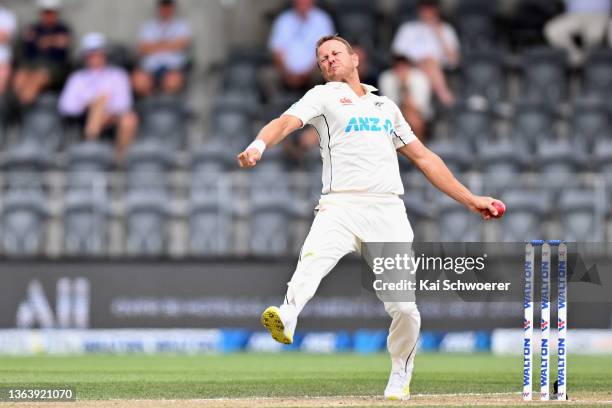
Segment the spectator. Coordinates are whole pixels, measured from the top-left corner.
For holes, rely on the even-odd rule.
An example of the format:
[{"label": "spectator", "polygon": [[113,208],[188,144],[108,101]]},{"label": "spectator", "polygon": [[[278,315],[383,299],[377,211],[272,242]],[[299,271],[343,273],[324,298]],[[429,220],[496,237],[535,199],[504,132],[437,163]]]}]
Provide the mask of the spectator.
[{"label": "spectator", "polygon": [[176,5],[174,0],[158,0],[157,18],[145,24],[140,31],[139,38],[138,52],[141,58],[140,65],[133,73],[132,80],[135,92],[139,95],[146,96],[152,94],[158,87],[163,93],[173,94],[181,91],[184,84],[185,70],[187,63],[187,51],[191,42],[191,30],[187,21],[176,16]]},{"label": "spectator", "polygon": [[81,40],[81,51],[85,60],[85,67],[71,74],[65,87],[60,97],[59,106],[60,113],[65,116],[79,119],[84,125],[84,133],[87,140],[94,140],[99,138],[103,132],[116,128],[116,137],[117,153],[119,160],[133,139],[137,128],[137,118],[132,109],[132,98],[129,79],[129,75],[121,68],[107,65],[106,54],[106,39],[101,33],[88,33]]},{"label": "spectator", "polygon": [[69,49],[71,36],[69,27],[60,20],[59,16],[60,0],[39,0],[38,5],[40,12],[40,20],[27,28],[23,35],[22,41],[22,57],[14,78],[14,90],[19,101],[23,105],[28,105],[35,101],[40,92],[46,89],[60,89],[69,71]]},{"label": "spectator", "polygon": [[418,21],[403,23],[393,41],[392,50],[394,54],[402,55],[415,62],[428,78],[436,95],[441,102],[446,105],[453,104],[454,96],[448,85],[442,67],[455,67],[459,61],[459,42],[455,30],[448,24],[441,20],[437,0],[421,0],[418,9]]},{"label": "spectator", "polygon": [[0,96],[5,94],[11,74],[12,52],[12,42],[13,36],[17,28],[17,20],[13,12],[5,7],[4,0],[0,4]]},{"label": "spectator", "polygon": [[423,142],[425,138],[425,124],[426,120],[431,118],[432,114],[431,97],[431,87],[429,81],[424,73],[414,66],[410,60],[403,56],[395,56],[393,66],[382,73],[379,78],[379,86],[381,94],[388,97],[399,106],[405,119],[410,125],[416,136]]},{"label": "spectator", "polygon": [[[545,37],[552,46],[565,49],[569,54],[570,63],[575,66],[580,66],[583,62],[585,57],[585,53],[590,49],[602,43],[605,37],[609,17],[611,9],[610,0],[565,0],[566,12],[554,18],[547,23],[544,28]],[[581,47],[575,39],[580,38]]]},{"label": "spectator", "polygon": [[274,22],[268,44],[272,53],[276,70],[271,74],[272,78],[266,78],[268,94],[277,93],[280,86],[279,82],[290,90],[303,90],[308,88],[319,80],[315,55],[313,51],[319,38],[334,33],[334,25],[329,15],[324,11],[316,7],[313,0],[293,0],[293,7],[279,15]]}]

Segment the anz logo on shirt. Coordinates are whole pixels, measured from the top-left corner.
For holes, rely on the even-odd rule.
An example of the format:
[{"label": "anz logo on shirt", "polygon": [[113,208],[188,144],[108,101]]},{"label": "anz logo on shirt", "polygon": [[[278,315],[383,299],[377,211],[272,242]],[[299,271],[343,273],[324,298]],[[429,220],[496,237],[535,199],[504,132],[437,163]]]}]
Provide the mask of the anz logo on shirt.
[{"label": "anz logo on shirt", "polygon": [[384,131],[388,135],[394,132],[394,128],[392,122],[388,119],[384,120],[384,122],[381,118],[373,117],[351,117],[345,129],[345,133],[356,132],[377,132]]}]

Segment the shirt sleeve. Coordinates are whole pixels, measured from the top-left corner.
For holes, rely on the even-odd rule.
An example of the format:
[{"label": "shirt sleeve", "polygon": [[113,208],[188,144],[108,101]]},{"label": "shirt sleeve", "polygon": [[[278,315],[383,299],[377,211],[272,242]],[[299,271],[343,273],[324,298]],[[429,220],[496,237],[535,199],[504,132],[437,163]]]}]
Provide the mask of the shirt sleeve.
[{"label": "shirt sleeve", "polygon": [[412,31],[413,31],[409,23],[405,23],[401,25],[393,41],[391,46],[392,52],[396,54],[401,55],[408,57],[410,56],[410,45],[414,43],[411,41]]},{"label": "shirt sleeve", "polygon": [[61,93],[58,107],[61,114],[65,116],[77,116],[83,113],[87,104],[85,100],[82,96],[83,94],[80,83],[80,79],[77,72],[70,76]]},{"label": "shirt sleeve", "polygon": [[284,114],[294,116],[298,118],[302,121],[302,128],[312,119],[323,114],[324,109],[323,99],[317,86],[309,91],[298,101],[291,106]]},{"label": "shirt sleeve", "polygon": [[418,139],[417,138],[410,127],[410,126],[405,119],[399,108],[396,104],[389,100],[393,110],[394,129],[393,134],[393,142],[396,149],[398,149]]},{"label": "shirt sleeve", "polygon": [[275,51],[284,48],[286,42],[289,37],[290,39],[290,34],[287,28],[288,25],[286,23],[289,17],[285,12],[277,17],[273,24],[270,36],[268,43],[268,46],[271,51]]},{"label": "shirt sleeve", "polygon": [[321,32],[321,37],[326,35],[330,35],[334,33],[336,30],[332,19],[327,13],[322,11],[321,13],[322,17]]},{"label": "shirt sleeve", "polygon": [[1,31],[5,31],[11,38],[13,36],[17,28],[17,19],[15,15],[15,14],[10,11],[6,10],[8,11],[5,11],[5,15],[3,17],[3,27],[0,28]]},{"label": "shirt sleeve", "polygon": [[455,30],[450,24],[446,23],[445,26],[445,31],[444,29],[446,40],[450,48],[457,51],[460,49],[460,42],[458,38],[457,34]]}]

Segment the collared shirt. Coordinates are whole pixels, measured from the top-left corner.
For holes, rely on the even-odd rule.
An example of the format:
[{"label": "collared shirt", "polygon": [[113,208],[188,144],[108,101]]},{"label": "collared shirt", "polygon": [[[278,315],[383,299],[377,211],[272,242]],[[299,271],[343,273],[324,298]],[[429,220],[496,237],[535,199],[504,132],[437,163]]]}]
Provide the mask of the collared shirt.
[{"label": "collared shirt", "polygon": [[602,13],[609,14],[611,9],[611,0],[566,0],[566,8],[568,13],[594,13],[598,14]]},{"label": "collared shirt", "polygon": [[[139,36],[139,41],[142,43],[176,40],[182,38],[190,39],[192,35],[190,27],[186,20],[175,18],[167,22],[157,19],[146,23],[141,30]],[[177,50],[173,51],[165,51],[152,53],[144,56],[141,62],[143,69],[151,72],[162,68],[177,69],[183,68],[186,63],[186,50]]]},{"label": "collared shirt", "polygon": [[366,94],[361,97],[357,96],[347,84],[342,82],[329,82],[324,85],[315,86],[284,113],[301,119],[303,125],[310,124],[315,128],[319,136],[320,150],[323,163],[322,181],[323,185],[322,193],[337,192],[388,193],[399,195],[403,193],[403,185],[400,176],[396,149],[404,146],[417,139],[396,104],[386,97],[373,94],[376,88],[362,84]]},{"label": "collared shirt", "polygon": [[0,44],[0,63],[10,63],[12,59],[11,42],[14,34],[17,28],[17,20],[15,14],[11,11],[5,7],[0,7],[0,31],[6,33],[9,37],[6,42]]},{"label": "collared shirt", "polygon": [[[397,54],[402,55],[416,62],[420,61],[426,58],[433,58],[445,65],[449,64],[444,51],[443,45],[432,28],[428,24],[418,21],[413,22],[408,22],[401,25],[392,43],[392,51]],[[451,49],[455,50],[459,50],[459,41],[455,30],[448,23],[443,23],[442,28],[442,34],[446,42]]]},{"label": "collared shirt", "polygon": [[130,110],[132,106],[132,98],[129,77],[126,71],[120,68],[111,66],[108,66],[100,70],[84,69],[79,70],[71,74],[64,88],[60,97],[59,106],[60,113],[67,116],[77,116],[83,114],[89,105],[97,98],[103,95],[108,95],[107,113],[114,115],[124,113]]},{"label": "collared shirt", "polygon": [[315,50],[318,39],[326,35],[334,34],[334,26],[332,21],[328,14],[319,8],[312,8],[304,20],[297,12],[292,9],[284,12],[278,16],[273,25],[268,46],[273,51],[281,52],[284,57],[284,62],[287,68],[291,73],[298,74],[306,73],[312,70],[316,64]]}]

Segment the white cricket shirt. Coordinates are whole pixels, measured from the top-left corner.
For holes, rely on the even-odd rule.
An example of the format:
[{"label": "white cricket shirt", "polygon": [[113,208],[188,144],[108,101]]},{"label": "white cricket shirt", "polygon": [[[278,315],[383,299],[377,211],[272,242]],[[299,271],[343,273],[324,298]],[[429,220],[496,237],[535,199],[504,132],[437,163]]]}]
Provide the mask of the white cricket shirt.
[{"label": "white cricket shirt", "polygon": [[363,84],[366,95],[358,97],[347,84],[342,82],[329,82],[324,85],[315,86],[284,113],[301,119],[303,126],[307,124],[313,125],[319,136],[319,143],[323,166],[322,178],[323,186],[322,193],[337,192],[354,192],[404,194],[403,186],[400,176],[396,150],[417,139],[396,104],[386,97],[373,94],[376,88]]}]

